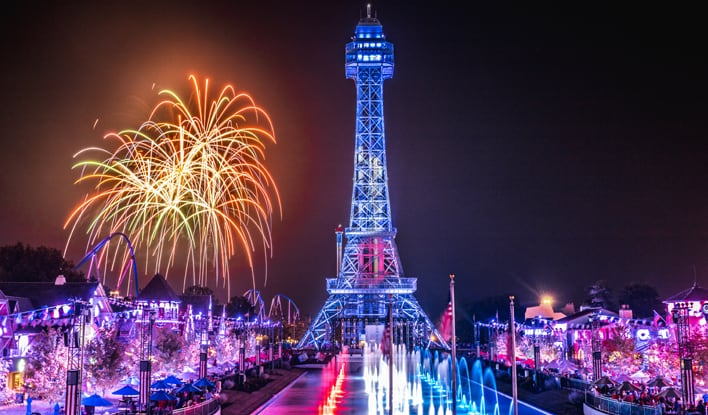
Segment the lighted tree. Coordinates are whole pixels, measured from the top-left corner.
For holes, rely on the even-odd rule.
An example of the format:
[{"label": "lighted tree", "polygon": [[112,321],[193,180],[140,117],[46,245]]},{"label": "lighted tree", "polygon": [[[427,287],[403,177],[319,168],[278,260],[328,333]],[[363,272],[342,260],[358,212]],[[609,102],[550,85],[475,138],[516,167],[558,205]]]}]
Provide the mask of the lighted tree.
[{"label": "lighted tree", "polygon": [[181,362],[178,362],[177,372],[186,372],[185,367],[189,367],[190,369],[194,370],[198,367],[199,363],[201,348],[199,340],[197,339],[191,341],[187,341],[184,345]]},{"label": "lighted tree", "polygon": [[691,331],[689,342],[692,348],[692,356],[696,380],[704,383],[706,379],[706,375],[708,374],[708,358],[708,339],[705,334],[703,328],[698,328]]},{"label": "lighted tree", "polygon": [[123,378],[129,374],[129,367],[126,366],[125,351],[125,345],[117,340],[115,335],[115,331],[107,328],[101,328],[93,338],[86,346],[86,352],[85,371],[87,378],[87,384],[91,384],[96,391],[100,391],[105,396],[106,390],[114,386]]},{"label": "lighted tree", "polygon": [[32,395],[40,395],[50,400],[58,400],[65,391],[63,387],[57,387],[57,385],[64,385],[66,381],[66,374],[68,358],[68,351],[63,342],[63,335],[56,329],[50,328],[41,332],[34,336],[32,344],[28,351],[27,355],[26,378]]},{"label": "lighted tree", "polygon": [[128,370],[134,373],[138,370],[141,358],[141,340],[139,334],[136,334],[135,336],[127,338],[119,339],[123,344],[124,355],[123,357],[124,361],[124,365],[128,368]]},{"label": "lighted tree", "polygon": [[657,339],[651,343],[646,353],[648,365],[648,372],[653,375],[661,375],[667,378],[671,378],[676,379],[678,376],[678,370],[679,364],[677,351],[675,345],[670,342],[670,341],[662,339]]},{"label": "lighted tree", "polygon": [[608,337],[602,342],[603,360],[608,366],[614,368],[614,372],[631,372],[636,371],[641,360],[635,350],[635,341],[628,326],[616,324],[603,329]]},{"label": "lighted tree", "polygon": [[9,388],[7,384],[9,369],[10,361],[8,360],[0,359],[0,405],[4,404],[11,401],[14,397],[14,391]]},{"label": "lighted tree", "polygon": [[224,335],[216,336],[215,344],[213,348],[216,354],[217,362],[219,364],[226,362],[233,361],[236,355],[236,345],[237,335],[231,331],[227,331]]},{"label": "lighted tree", "polygon": [[156,329],[156,333],[153,352],[154,359],[158,366],[154,371],[162,371],[166,373],[172,373],[177,372],[185,357],[184,352],[185,342],[183,337],[169,328]]}]

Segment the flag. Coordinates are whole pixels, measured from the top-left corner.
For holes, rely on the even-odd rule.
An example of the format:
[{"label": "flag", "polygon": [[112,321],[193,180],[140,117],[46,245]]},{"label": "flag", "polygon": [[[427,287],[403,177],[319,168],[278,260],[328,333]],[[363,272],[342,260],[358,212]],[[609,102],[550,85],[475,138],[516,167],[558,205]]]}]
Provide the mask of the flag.
[{"label": "flag", "polygon": [[452,337],[452,304],[449,300],[448,306],[442,316],[440,320],[439,328],[439,332],[443,339],[447,342],[451,341]]},{"label": "flag", "polygon": [[661,323],[662,327],[666,325],[666,322],[662,316],[655,310],[653,310],[653,325],[654,327],[658,327]]}]

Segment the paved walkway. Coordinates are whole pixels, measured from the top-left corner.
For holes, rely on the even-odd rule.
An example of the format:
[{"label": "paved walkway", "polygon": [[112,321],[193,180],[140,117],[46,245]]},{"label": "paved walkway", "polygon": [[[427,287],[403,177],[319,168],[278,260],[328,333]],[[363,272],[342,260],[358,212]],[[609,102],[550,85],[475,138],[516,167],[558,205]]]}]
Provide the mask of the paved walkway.
[{"label": "paved walkway", "polygon": [[257,391],[250,392],[222,389],[220,396],[222,403],[222,415],[249,415],[255,413],[265,404],[275,396],[292,384],[301,376],[307,374],[307,369],[299,368],[292,368],[288,369],[275,369],[272,371],[266,371],[265,375],[271,380]]}]

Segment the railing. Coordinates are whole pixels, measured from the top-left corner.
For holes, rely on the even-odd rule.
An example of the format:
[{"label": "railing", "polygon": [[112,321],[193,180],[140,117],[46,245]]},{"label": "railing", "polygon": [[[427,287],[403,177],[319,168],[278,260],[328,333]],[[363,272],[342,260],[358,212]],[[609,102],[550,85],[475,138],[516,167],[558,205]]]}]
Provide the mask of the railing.
[{"label": "railing", "polygon": [[384,277],[379,279],[373,278],[346,279],[342,280],[338,278],[330,278],[326,280],[326,285],[327,291],[331,294],[409,294],[415,292],[417,288],[417,278]]},{"label": "railing", "polygon": [[218,399],[211,399],[210,400],[203,402],[197,404],[192,406],[176,409],[172,411],[172,415],[211,415],[215,413],[220,409],[221,405]]},{"label": "railing", "polygon": [[627,402],[621,401],[607,397],[599,396],[595,395],[591,392],[586,392],[585,397],[585,403],[589,406],[596,409],[610,414],[621,415],[661,415],[662,413],[661,409],[657,406],[652,406],[640,405]]}]

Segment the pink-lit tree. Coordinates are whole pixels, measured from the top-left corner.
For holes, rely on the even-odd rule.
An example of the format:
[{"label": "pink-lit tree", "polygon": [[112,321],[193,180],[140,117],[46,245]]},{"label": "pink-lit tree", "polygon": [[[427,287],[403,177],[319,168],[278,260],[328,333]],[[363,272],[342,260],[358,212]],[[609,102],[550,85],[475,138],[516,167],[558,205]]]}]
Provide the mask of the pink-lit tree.
[{"label": "pink-lit tree", "polygon": [[184,354],[185,344],[184,337],[175,332],[171,329],[167,328],[162,328],[156,330],[156,337],[153,352],[154,361],[157,367],[152,368],[156,372],[177,373],[182,364],[185,359],[185,352]]},{"label": "pink-lit tree", "polygon": [[26,382],[29,393],[34,396],[42,396],[46,399],[53,400],[58,400],[64,392],[64,388],[57,385],[65,385],[68,356],[68,349],[64,346],[63,335],[57,329],[49,328],[35,335],[32,344],[27,353]]},{"label": "pink-lit tree", "polygon": [[94,337],[90,340],[86,346],[86,350],[85,369],[87,384],[93,387],[94,391],[100,391],[101,395],[105,395],[107,390],[116,385],[119,381],[130,373],[128,364],[126,365],[125,345],[116,339],[115,330],[107,328],[101,328]]}]

